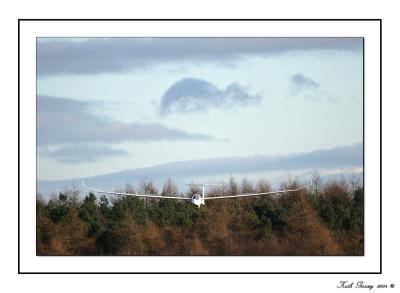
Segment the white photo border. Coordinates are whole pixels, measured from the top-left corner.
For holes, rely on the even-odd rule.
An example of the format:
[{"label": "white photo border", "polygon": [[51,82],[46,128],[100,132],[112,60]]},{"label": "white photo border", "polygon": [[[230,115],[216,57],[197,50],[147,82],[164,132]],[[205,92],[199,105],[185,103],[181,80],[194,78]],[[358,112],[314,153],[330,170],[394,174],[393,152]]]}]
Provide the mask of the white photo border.
[{"label": "white photo border", "polygon": [[[382,273],[381,198],[381,21],[376,19],[362,20],[197,20],[57,20],[23,19],[18,21],[19,45],[19,169],[19,224],[18,273],[267,273],[339,273]],[[364,41],[364,179],[365,188],[364,256],[287,256],[233,257],[196,256],[192,257],[180,256],[146,256],[130,257],[88,256],[70,257],[36,256],[36,86],[36,41],[37,37],[362,37]]]}]

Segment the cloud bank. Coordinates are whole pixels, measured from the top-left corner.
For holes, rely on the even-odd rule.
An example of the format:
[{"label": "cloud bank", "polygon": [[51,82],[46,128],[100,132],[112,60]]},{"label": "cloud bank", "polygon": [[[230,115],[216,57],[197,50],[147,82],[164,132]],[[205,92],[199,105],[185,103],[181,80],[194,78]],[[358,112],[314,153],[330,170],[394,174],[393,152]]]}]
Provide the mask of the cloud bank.
[{"label": "cloud bank", "polygon": [[247,56],[268,56],[282,54],[294,51],[335,51],[362,52],[362,38],[90,38],[84,39],[49,38],[43,39],[39,38],[37,42],[37,68],[38,76],[79,74],[77,75],[125,72],[136,69],[141,69],[161,64],[181,61],[202,62],[233,62]]},{"label": "cloud bank", "polygon": [[48,146],[43,146],[38,149],[38,153],[52,158],[59,162],[64,163],[70,164],[86,162],[92,162],[111,157],[118,156],[125,156],[129,154],[125,151],[121,149],[112,148],[106,145],[79,144],[78,144],[74,144],[70,145],[64,145],[52,147]]},{"label": "cloud bank", "polygon": [[69,143],[97,142],[110,143],[133,141],[181,140],[214,140],[212,136],[196,133],[192,134],[175,128],[169,128],[160,123],[124,123],[104,117],[93,114],[90,110],[90,103],[64,98],[44,96],[38,96],[37,129],[38,130],[37,141],[38,145]]},{"label": "cloud bank", "polygon": [[147,168],[136,169],[119,173],[115,173],[115,175],[126,175],[134,177],[141,176],[153,177],[164,176],[200,176],[218,174],[229,174],[264,171],[274,171],[303,169],[334,168],[344,168],[359,167],[363,165],[363,145],[360,143],[355,145],[339,147],[331,149],[326,149],[303,153],[274,156],[269,156],[259,155],[243,157],[232,157],[190,161],[178,162],[174,162]]},{"label": "cloud bank", "polygon": [[225,90],[220,90],[214,85],[202,79],[190,78],[185,78],[176,82],[168,88],[162,97],[160,108],[160,113],[166,115],[175,112],[185,113],[186,112],[205,111],[211,108],[216,109],[228,109],[237,106],[245,106],[258,103],[262,100],[261,96],[249,94],[247,89],[238,83],[233,83],[227,86]]},{"label": "cloud bank", "polygon": [[177,140],[188,141],[192,140],[207,141],[211,141],[215,140],[213,136],[197,133],[189,133],[179,129],[167,127],[160,123],[123,123],[104,116],[94,114],[92,110],[97,104],[65,98],[46,96],[37,96],[37,144],[39,149],[39,153],[45,154],[63,162],[77,162],[80,160],[94,160],[97,154],[99,159],[107,156],[122,155],[127,154],[122,150],[110,148],[107,144],[112,144],[124,142],[134,142],[170,140]]},{"label": "cloud bank", "polygon": [[[112,189],[116,186],[132,181],[137,182],[143,178],[152,179],[161,183],[169,176],[175,181],[181,181],[185,178],[186,183],[197,178],[217,176],[222,175],[227,179],[231,175],[235,176],[257,172],[265,172],[282,171],[287,174],[296,170],[315,169],[328,169],[333,170],[354,168],[359,169],[363,167],[363,146],[361,142],[353,145],[302,153],[274,156],[264,156],[262,155],[242,157],[231,157],[189,161],[173,162],[146,168],[140,168],[86,178],[92,185],[108,189]],[[74,181],[80,183],[82,179],[70,179],[72,180],[54,181],[39,181],[39,191],[46,192],[53,189],[61,188]]]}]

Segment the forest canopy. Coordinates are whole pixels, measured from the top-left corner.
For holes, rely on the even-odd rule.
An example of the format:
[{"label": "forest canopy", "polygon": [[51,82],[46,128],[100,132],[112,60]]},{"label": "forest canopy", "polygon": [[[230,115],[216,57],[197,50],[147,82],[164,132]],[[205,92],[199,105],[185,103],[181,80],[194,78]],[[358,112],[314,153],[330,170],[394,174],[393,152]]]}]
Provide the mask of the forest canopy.
[{"label": "forest canopy", "polygon": [[[36,207],[36,247],[37,255],[179,255],[302,255],[364,255],[364,187],[358,180],[333,180],[324,182],[318,174],[314,174],[312,185],[306,189],[284,194],[207,201],[205,206],[198,208],[187,201],[168,199],[146,199],[129,196],[115,198],[103,195],[98,196],[90,192],[80,196],[77,190],[66,190],[48,200],[43,200],[41,196],[37,196]],[[272,190],[269,183],[261,178],[256,184],[245,178],[239,182],[232,176],[227,186],[210,188],[206,196],[225,195],[233,195],[238,193],[265,192]],[[136,187],[128,183],[120,191],[128,193],[140,192],[158,194],[165,196],[190,196],[200,191],[193,185],[186,194],[181,194],[172,179],[168,178],[160,192],[150,180],[143,180]],[[289,189],[301,186],[295,179],[282,183],[282,189]]]}]

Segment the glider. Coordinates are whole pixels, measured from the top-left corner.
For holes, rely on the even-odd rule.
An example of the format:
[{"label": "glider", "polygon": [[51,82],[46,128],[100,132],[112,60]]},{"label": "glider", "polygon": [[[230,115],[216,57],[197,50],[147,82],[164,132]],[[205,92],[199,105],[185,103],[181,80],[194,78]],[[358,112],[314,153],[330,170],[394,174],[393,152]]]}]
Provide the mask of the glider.
[{"label": "glider", "polygon": [[232,195],[221,196],[209,197],[205,197],[205,186],[223,186],[223,184],[187,184],[185,185],[198,186],[202,186],[202,194],[195,193],[192,197],[166,196],[151,194],[146,194],[128,193],[105,191],[101,190],[90,187],[86,185],[83,180],[83,187],[94,192],[119,196],[131,196],[149,198],[171,199],[178,200],[190,200],[192,204],[196,205],[198,207],[205,204],[205,200],[219,199],[234,198],[245,197],[258,196],[272,194],[276,194],[299,191],[306,187],[301,187],[293,189],[274,191],[259,193],[248,193]]}]

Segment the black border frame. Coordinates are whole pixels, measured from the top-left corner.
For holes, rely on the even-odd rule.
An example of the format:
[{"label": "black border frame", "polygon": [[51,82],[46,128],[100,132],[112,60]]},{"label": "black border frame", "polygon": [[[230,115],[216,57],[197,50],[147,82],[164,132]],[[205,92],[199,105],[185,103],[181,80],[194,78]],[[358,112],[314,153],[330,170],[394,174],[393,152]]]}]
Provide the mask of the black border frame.
[{"label": "black border frame", "polygon": [[[331,274],[382,274],[382,19],[35,19],[28,18],[24,19],[18,19],[18,274],[258,274]],[[22,272],[20,268],[21,259],[20,258],[20,24],[24,21],[109,21],[182,21],[287,21],[361,21],[375,21],[379,22],[380,32],[380,91],[380,268],[379,272]],[[363,166],[365,161],[364,143],[365,139],[365,131],[364,127],[365,123],[365,104],[364,100],[365,94],[365,46],[363,37]],[[364,181],[364,173],[363,178]]]}]

